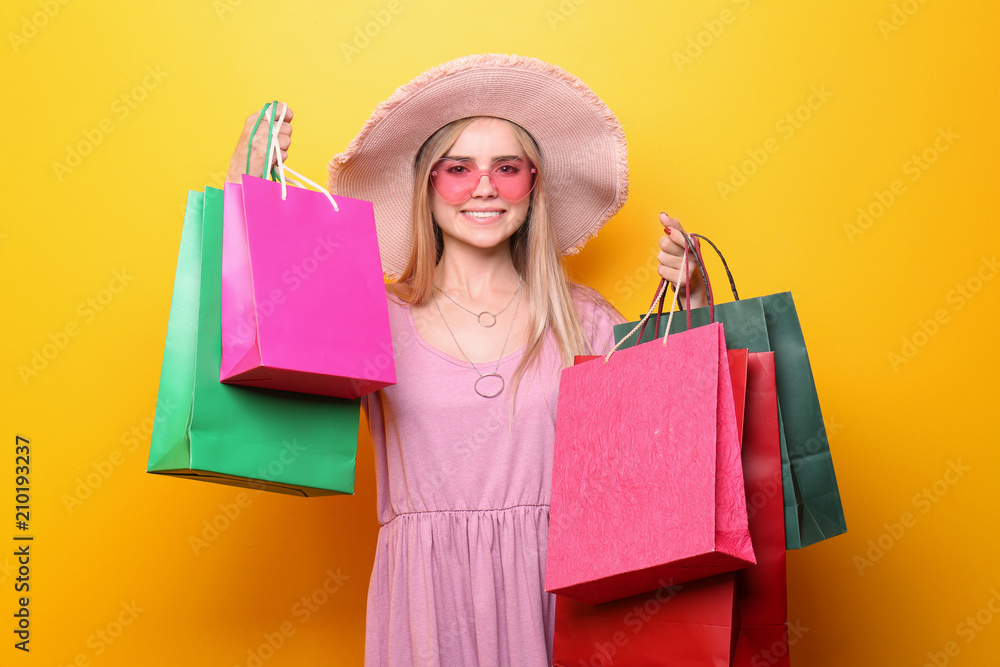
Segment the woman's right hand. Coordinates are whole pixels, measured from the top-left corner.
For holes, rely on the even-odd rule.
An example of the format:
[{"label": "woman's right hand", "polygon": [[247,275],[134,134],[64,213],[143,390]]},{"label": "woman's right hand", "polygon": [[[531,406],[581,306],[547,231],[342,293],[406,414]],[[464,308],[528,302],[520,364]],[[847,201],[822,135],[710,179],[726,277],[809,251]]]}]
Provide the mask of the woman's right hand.
[{"label": "woman's right hand", "polygon": [[[226,182],[240,183],[242,174],[246,173],[248,146],[250,154],[250,165],[249,174],[256,176],[262,176],[265,172],[265,168],[268,134],[268,127],[266,119],[261,122],[253,136],[251,145],[251,133],[260,115],[259,109],[248,117],[229,165]],[[291,124],[293,113],[291,109],[287,108],[284,119],[277,131],[277,139],[282,161],[287,160],[287,152],[290,145],[292,129]],[[276,116],[280,118],[283,103],[278,102]]]}]

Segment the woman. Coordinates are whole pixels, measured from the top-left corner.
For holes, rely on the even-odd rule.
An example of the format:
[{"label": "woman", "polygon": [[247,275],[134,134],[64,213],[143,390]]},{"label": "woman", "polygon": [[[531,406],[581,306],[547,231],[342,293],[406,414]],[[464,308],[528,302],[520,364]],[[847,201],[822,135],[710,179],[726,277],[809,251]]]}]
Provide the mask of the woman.
[{"label": "woman", "polygon": [[[578,354],[607,352],[613,344],[612,327],[622,316],[595,291],[567,282],[559,255],[577,251],[624,203],[628,191],[624,133],[614,115],[579,79],[545,62],[516,56],[484,55],[458,59],[425,72],[380,104],[354,141],[330,163],[331,192],[374,202],[384,271],[396,280],[387,287],[398,383],[364,398],[375,449],[380,533],[369,592],[366,665],[550,665],[555,599],[543,590],[552,456],[559,373]],[[668,233],[660,240],[660,275],[683,288],[680,270],[684,248],[677,221],[663,214],[660,219]],[[229,178],[239,181],[257,114],[249,118],[230,167]],[[258,129],[251,148],[251,173],[263,173],[266,133]],[[287,156],[292,126],[286,121],[278,134],[283,158]],[[692,279],[692,303],[704,304],[704,289]]]}]

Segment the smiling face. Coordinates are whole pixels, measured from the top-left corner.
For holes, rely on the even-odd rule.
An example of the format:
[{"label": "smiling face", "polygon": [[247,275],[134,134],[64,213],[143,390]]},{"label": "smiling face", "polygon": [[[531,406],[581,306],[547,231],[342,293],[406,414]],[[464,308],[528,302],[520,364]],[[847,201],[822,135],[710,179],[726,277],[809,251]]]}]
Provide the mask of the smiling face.
[{"label": "smiling face", "polygon": [[[441,229],[446,245],[457,242],[480,248],[492,248],[508,241],[525,220],[531,200],[530,195],[516,202],[506,201],[484,173],[467,199],[454,204],[448,202],[431,187],[430,194],[431,209],[435,220]],[[525,152],[509,124],[499,119],[481,118],[469,124],[444,156],[453,159],[467,159],[484,172],[489,170],[499,158],[513,158],[524,156]]]}]

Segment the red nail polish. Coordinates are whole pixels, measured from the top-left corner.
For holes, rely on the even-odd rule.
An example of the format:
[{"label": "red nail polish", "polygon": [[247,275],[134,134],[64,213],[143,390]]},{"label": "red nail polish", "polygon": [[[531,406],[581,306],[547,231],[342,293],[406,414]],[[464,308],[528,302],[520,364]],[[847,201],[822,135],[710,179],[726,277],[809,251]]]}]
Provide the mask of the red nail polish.
[{"label": "red nail polish", "polygon": [[671,234],[670,229],[669,227],[664,227],[665,234],[669,236]]}]

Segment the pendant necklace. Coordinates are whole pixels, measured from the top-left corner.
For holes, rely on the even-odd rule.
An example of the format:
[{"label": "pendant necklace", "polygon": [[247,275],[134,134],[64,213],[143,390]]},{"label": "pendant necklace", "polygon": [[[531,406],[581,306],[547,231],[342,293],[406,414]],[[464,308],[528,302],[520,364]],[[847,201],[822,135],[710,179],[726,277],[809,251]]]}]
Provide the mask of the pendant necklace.
[{"label": "pendant necklace", "polygon": [[[519,287],[516,293],[517,301],[509,330],[505,339],[498,359],[494,368],[493,372],[485,374],[482,373],[465,353],[460,346],[453,332],[445,319],[439,303],[432,291],[432,297],[442,319],[456,346],[463,356],[473,368],[479,377],[474,384],[474,389],[482,398],[493,398],[499,395],[505,389],[505,379],[497,372],[501,362],[519,310],[520,300],[520,282]],[[494,377],[500,380],[500,386],[494,393],[485,393],[480,387],[480,383],[487,378],[492,378]]]},{"label": "pendant necklace", "polygon": [[494,326],[496,323],[499,315],[503,313],[511,304],[520,291],[522,279],[520,277],[517,289],[503,309],[495,313],[490,311],[483,311],[478,314],[462,305],[458,302],[446,292],[436,285],[433,286],[456,305],[476,317],[480,326],[487,328]]}]

